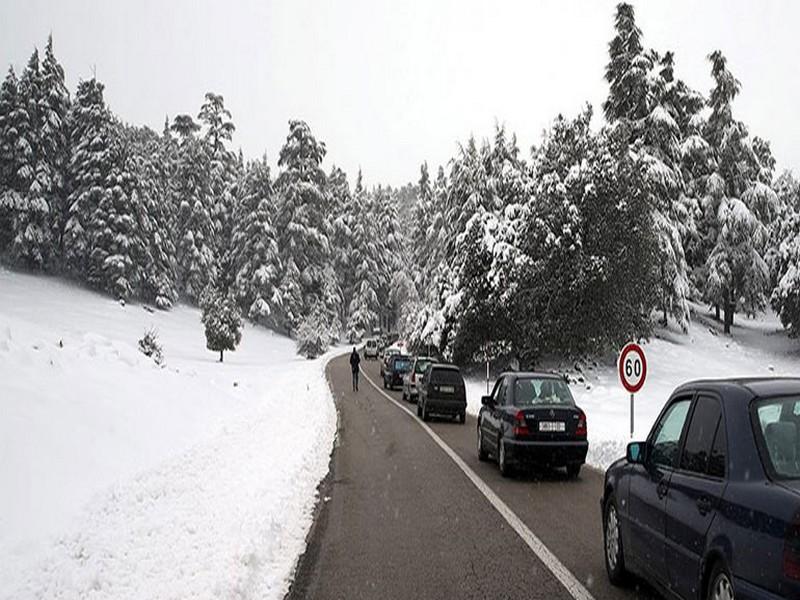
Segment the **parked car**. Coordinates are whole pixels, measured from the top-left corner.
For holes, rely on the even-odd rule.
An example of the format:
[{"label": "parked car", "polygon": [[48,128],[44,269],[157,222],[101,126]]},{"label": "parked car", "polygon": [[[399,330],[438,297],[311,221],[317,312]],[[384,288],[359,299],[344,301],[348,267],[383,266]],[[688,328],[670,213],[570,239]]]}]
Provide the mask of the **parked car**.
[{"label": "parked car", "polygon": [[422,385],[419,389],[419,393],[417,405],[417,413],[424,421],[428,421],[431,415],[457,417],[461,423],[465,423],[466,413],[466,390],[463,378],[457,366],[451,364],[433,363],[428,366]]},{"label": "parked car", "polygon": [[418,398],[418,386],[422,380],[427,369],[434,361],[431,357],[414,357],[411,369],[405,375],[403,379],[403,399],[412,402],[416,402]]},{"label": "parked car", "polygon": [[380,377],[384,379],[388,364],[392,356],[398,355],[402,352],[398,347],[390,346],[384,350],[383,356],[380,367]]},{"label": "parked car", "polygon": [[560,375],[529,372],[504,373],[497,379],[491,395],[483,397],[477,425],[478,460],[485,461],[492,455],[497,460],[502,476],[509,476],[515,466],[523,464],[566,468],[569,477],[577,477],[585,460],[588,449],[586,415],[575,403],[568,385]]},{"label": "parked car", "polygon": [[706,600],[728,598],[747,599],[800,598],[800,379],[768,379],[696,381],[678,387],[669,399],[645,441],[628,444],[626,456],[607,468],[602,502],[605,560],[608,575],[613,584],[621,584],[631,572],[676,598]]},{"label": "parked car", "polygon": [[384,371],[383,381],[384,383],[384,388],[393,389],[397,386],[401,386],[403,381],[403,376],[411,369],[412,359],[409,355],[396,354],[390,357]]},{"label": "parked car", "polygon": [[371,338],[366,340],[363,353],[365,360],[371,359],[376,360],[378,359],[378,342],[376,338]]}]

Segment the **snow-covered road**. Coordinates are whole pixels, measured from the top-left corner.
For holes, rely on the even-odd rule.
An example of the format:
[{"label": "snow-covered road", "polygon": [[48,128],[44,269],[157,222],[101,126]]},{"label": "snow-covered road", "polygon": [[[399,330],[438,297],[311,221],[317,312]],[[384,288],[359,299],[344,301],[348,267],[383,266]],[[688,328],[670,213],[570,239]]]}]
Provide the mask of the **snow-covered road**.
[{"label": "snow-covered road", "polygon": [[[246,328],[241,347],[220,366],[206,349],[197,310],[181,306],[168,313],[151,313],[136,305],[122,306],[108,299],[55,280],[0,271],[0,469],[0,598],[250,598],[282,598],[313,517],[316,486],[326,472],[336,428],[336,413],[324,375],[325,357],[311,362],[295,356],[292,341],[257,328]],[[137,341],[148,327],[157,327],[166,355],[166,368],[159,368],[136,350]]]}]

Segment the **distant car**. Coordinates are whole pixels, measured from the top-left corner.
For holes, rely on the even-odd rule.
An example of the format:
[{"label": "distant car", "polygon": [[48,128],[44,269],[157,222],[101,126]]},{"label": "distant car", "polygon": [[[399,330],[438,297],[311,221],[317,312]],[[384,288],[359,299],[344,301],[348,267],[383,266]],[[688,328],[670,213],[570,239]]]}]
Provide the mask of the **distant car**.
[{"label": "distant car", "polygon": [[372,338],[366,340],[363,351],[365,360],[371,359],[376,360],[378,359],[378,343],[376,339]]},{"label": "distant car", "polygon": [[422,386],[418,388],[417,414],[425,421],[429,420],[431,415],[457,417],[461,423],[465,423],[466,417],[466,390],[463,378],[458,367],[450,364],[432,363],[427,369]]},{"label": "distant car", "polygon": [[416,402],[418,398],[418,386],[423,378],[427,368],[435,361],[429,357],[415,357],[413,361],[411,369],[406,374],[403,379],[403,399],[412,402]]},{"label": "distant car", "polygon": [[584,462],[588,451],[586,415],[575,403],[567,384],[561,376],[545,373],[515,372],[501,375],[496,382],[491,395],[483,397],[477,425],[478,460],[485,461],[492,455],[497,460],[502,476],[509,476],[515,466],[524,464],[557,467],[566,467],[569,477],[577,477]]},{"label": "distant car", "polygon": [[391,346],[384,349],[383,356],[380,367],[380,374],[381,378],[384,378],[387,367],[389,361],[392,356],[400,354],[402,352],[398,347]]},{"label": "distant car", "polygon": [[384,388],[393,389],[397,386],[401,386],[403,381],[403,376],[411,369],[412,359],[409,355],[396,354],[390,357],[384,370],[383,383],[384,381]]},{"label": "distant car", "polygon": [[611,583],[621,584],[631,572],[676,598],[706,600],[800,598],[800,379],[764,379],[693,381],[677,388],[666,404],[645,442],[629,443],[625,457],[612,464],[606,471],[602,506],[605,564]]}]

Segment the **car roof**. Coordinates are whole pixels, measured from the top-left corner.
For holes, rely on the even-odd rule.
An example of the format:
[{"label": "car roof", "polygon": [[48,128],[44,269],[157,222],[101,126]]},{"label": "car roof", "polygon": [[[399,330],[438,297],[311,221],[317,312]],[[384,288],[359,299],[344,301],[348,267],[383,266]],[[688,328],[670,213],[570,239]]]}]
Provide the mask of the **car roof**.
[{"label": "car roof", "polygon": [[734,389],[745,393],[738,396],[763,397],[800,394],[800,378],[794,377],[743,377],[741,378],[707,379],[694,380],[683,384],[676,389],[675,393],[701,389],[723,392]]},{"label": "car roof", "polygon": [[431,369],[438,369],[447,370],[460,371],[459,366],[448,363],[434,363],[431,365]]},{"label": "car roof", "polygon": [[563,380],[563,376],[556,373],[548,372],[522,371],[509,371],[501,373],[500,377],[507,377],[515,379],[526,379],[530,378],[545,379],[554,379]]}]

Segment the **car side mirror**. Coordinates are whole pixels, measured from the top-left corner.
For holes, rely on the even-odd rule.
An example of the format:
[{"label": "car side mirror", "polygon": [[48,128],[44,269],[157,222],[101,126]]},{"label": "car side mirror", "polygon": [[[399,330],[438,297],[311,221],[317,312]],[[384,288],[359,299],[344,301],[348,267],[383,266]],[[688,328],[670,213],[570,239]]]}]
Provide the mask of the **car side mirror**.
[{"label": "car side mirror", "polygon": [[632,442],[627,445],[626,452],[626,458],[629,463],[636,464],[645,464],[647,456],[647,446],[646,442]]},{"label": "car side mirror", "polygon": [[491,408],[494,406],[494,402],[492,397],[490,396],[482,396],[481,400],[481,404],[484,406]]}]

